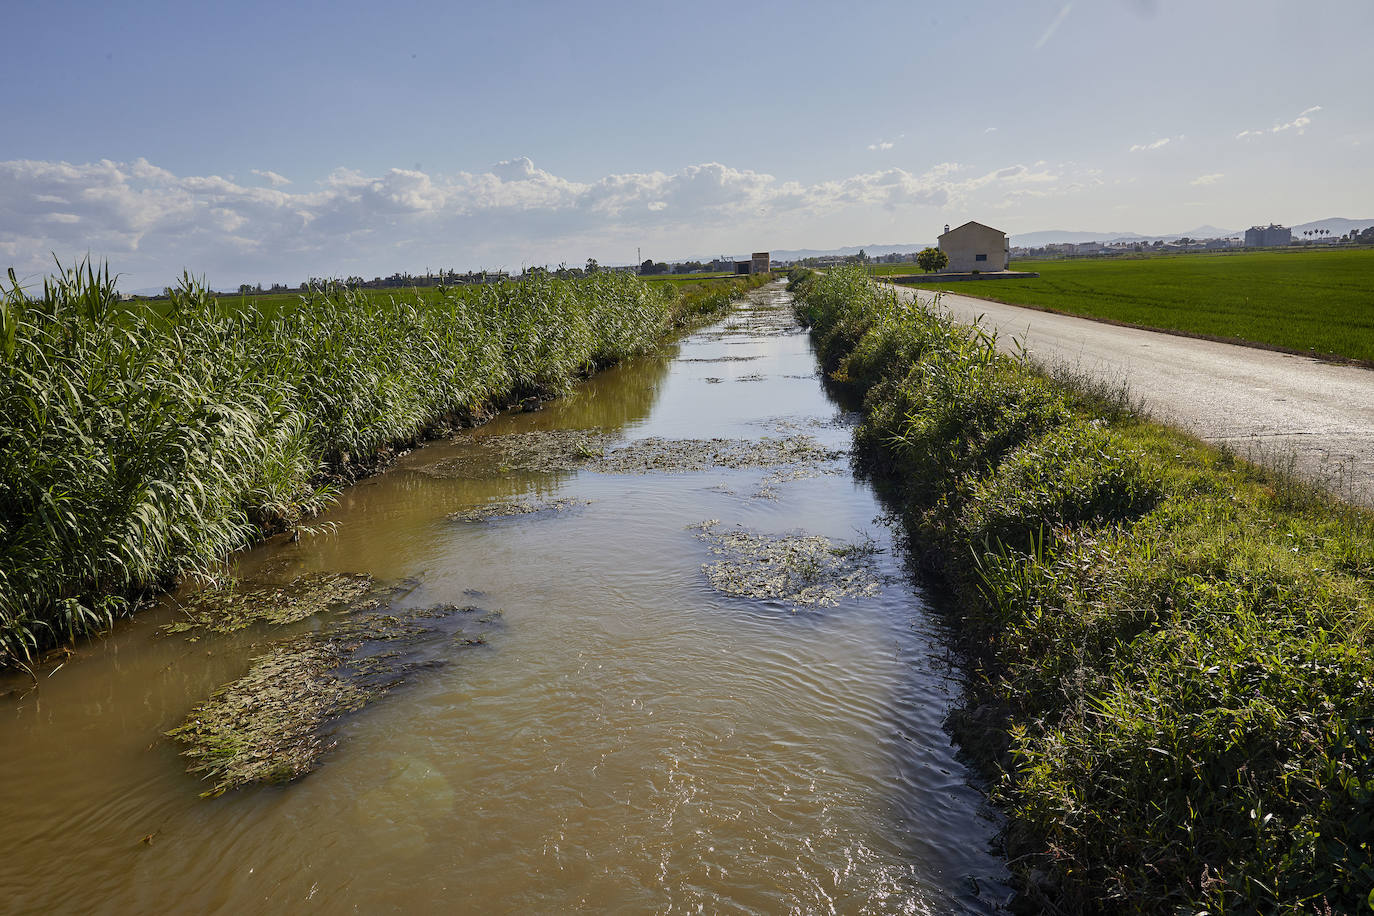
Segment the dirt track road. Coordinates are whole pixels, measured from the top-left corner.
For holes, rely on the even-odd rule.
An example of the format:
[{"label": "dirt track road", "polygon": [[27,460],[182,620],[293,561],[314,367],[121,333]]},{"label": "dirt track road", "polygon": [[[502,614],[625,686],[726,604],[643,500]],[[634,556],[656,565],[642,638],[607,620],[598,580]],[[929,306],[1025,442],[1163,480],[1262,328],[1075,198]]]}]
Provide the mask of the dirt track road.
[{"label": "dirt track road", "polygon": [[[1112,382],[1123,381],[1155,417],[1213,442],[1230,444],[1240,455],[1285,468],[1295,463],[1301,473],[1324,484],[1344,499],[1374,507],[1374,371],[1258,349],[1124,327],[945,293],[939,301],[961,321],[979,324],[998,333],[999,348],[1011,351],[1017,338],[1035,359],[1047,365],[1064,365]],[[930,300],[932,292],[901,289],[902,294]]]}]

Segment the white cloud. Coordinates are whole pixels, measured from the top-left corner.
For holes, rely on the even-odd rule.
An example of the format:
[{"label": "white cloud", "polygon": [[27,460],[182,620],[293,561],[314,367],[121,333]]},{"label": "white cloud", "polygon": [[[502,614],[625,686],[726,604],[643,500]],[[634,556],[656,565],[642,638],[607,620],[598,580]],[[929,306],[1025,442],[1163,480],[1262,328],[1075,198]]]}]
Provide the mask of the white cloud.
[{"label": "white cloud", "polygon": [[274,187],[280,187],[291,183],[291,181],[280,174],[270,170],[250,169],[251,173],[265,179]]},{"label": "white cloud", "polygon": [[886,151],[892,149],[895,144],[891,141],[881,140],[867,146],[868,150],[873,151]]},{"label": "white cloud", "polygon": [[1173,142],[1184,140],[1184,135],[1180,135],[1176,137],[1166,137],[1160,138],[1148,143],[1136,144],[1132,145],[1129,149],[1130,152],[1148,151],[1159,149]]},{"label": "white cloud", "polygon": [[1312,122],[1312,116],[1323,109],[1320,105],[1307,108],[1290,121],[1277,124],[1268,130],[1249,129],[1240,131],[1235,137],[1241,140],[1264,136],[1268,134],[1279,134],[1294,130],[1299,135],[1304,134],[1306,129]]},{"label": "white cloud", "polygon": [[1072,10],[1072,3],[1064,5],[1034,46],[1037,51],[1049,41]]},{"label": "white cloud", "polygon": [[53,252],[65,261],[88,252],[108,259],[138,287],[163,285],[185,268],[211,274],[215,283],[253,279],[297,280],[312,274],[382,272],[425,265],[488,266],[558,258],[553,251],[632,249],[637,240],[671,236],[697,240],[732,232],[770,232],[803,219],[828,219],[843,212],[857,220],[880,212],[907,221],[915,208],[1004,206],[1031,198],[1072,193],[1102,181],[1088,169],[1017,164],[976,174],[957,162],[939,162],[919,173],[893,167],[807,184],[713,162],[664,171],[613,174],[585,183],[562,178],[521,157],[499,162],[482,172],[438,175],[415,169],[390,169],[375,176],[341,166],[308,187],[246,186],[221,176],[180,176],[143,160],[78,164],[27,160],[0,162],[0,254],[25,273],[49,269]]},{"label": "white cloud", "polygon": [[998,131],[998,128],[994,126],[991,126],[984,129],[983,134],[990,134]]},{"label": "white cloud", "polygon": [[1202,175],[1190,182],[1191,185],[1198,186],[1205,186],[1213,184],[1225,177],[1223,173],[1212,173]]}]

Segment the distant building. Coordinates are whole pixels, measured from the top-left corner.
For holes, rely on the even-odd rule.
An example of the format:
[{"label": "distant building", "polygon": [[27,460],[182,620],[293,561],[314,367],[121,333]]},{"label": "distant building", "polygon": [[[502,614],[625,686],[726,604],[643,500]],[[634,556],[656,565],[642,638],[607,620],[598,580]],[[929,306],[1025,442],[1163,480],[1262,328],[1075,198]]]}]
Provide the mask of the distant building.
[{"label": "distant building", "polygon": [[734,272],[738,275],[747,275],[768,273],[770,269],[770,252],[753,252],[749,260],[734,262]]},{"label": "distant building", "polygon": [[1291,244],[1292,236],[1291,229],[1272,224],[1266,227],[1255,226],[1245,231],[1245,247],[1267,247],[1286,246]]},{"label": "distant building", "polygon": [[1009,266],[1009,247],[1006,234],[1002,231],[976,222],[970,221],[952,230],[946,225],[946,230],[938,239],[939,248],[949,257],[949,263],[945,271],[965,273],[973,271],[1005,271]]}]

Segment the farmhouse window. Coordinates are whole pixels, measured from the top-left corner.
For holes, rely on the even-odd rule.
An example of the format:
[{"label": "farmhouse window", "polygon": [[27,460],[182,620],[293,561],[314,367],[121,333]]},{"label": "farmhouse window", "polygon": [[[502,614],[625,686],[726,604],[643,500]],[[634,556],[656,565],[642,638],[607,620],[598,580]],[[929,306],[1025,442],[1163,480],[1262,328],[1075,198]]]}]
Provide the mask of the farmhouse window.
[{"label": "farmhouse window", "polygon": [[975,260],[980,262],[987,261],[987,254],[975,254]]}]

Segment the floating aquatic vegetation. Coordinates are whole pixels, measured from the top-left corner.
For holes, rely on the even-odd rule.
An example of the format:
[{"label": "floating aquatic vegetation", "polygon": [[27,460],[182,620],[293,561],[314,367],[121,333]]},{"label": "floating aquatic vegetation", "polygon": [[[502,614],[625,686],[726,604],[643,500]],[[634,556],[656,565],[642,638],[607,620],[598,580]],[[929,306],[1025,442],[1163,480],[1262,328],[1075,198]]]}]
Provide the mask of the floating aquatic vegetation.
[{"label": "floating aquatic vegetation", "polygon": [[230,633],[258,623],[280,626],[297,622],[324,611],[377,603],[378,599],[370,575],[322,573],[300,577],[285,585],[238,591],[236,583],[225,587],[208,588],[193,595],[180,606],[184,618],[161,627],[166,633],[203,632]]},{"label": "floating aquatic vegetation", "polygon": [[757,360],[763,357],[759,355],[742,355],[740,356],[727,356],[704,358],[681,358],[677,362],[688,363],[712,363],[741,362]]},{"label": "floating aquatic vegetation", "polygon": [[499,467],[512,471],[565,472],[580,468],[606,474],[701,471],[716,468],[738,469],[824,463],[844,457],[845,451],[825,448],[810,435],[755,439],[680,439],[646,438],[609,450],[612,437],[597,430],[552,430],[484,437],[474,441],[471,455],[449,458],[418,470],[435,476],[458,477],[482,476],[482,468],[490,466],[495,455]]},{"label": "floating aquatic vegetation", "polygon": [[731,338],[754,338],[801,333],[805,330],[796,319],[791,309],[783,303],[773,307],[761,304],[754,307],[746,307],[736,312],[726,324],[698,336],[708,340],[727,340]]},{"label": "floating aquatic vegetation", "polygon": [[862,415],[851,411],[840,411],[828,417],[808,416],[774,416],[751,421],[752,425],[760,426],[780,432],[787,432],[810,428],[838,429],[855,427],[862,421]]},{"label": "floating aquatic vegetation", "polygon": [[708,544],[717,561],[701,566],[707,578],[715,590],[733,596],[785,602],[794,606],[834,606],[845,597],[874,597],[879,594],[882,580],[875,567],[874,558],[881,551],[871,541],[853,544],[832,541],[824,537],[803,535],[770,536],[741,531],[717,532],[718,522],[712,520],[693,527],[701,532],[697,536]]},{"label": "floating aquatic vegetation", "polygon": [[479,478],[489,476],[492,470],[511,472],[555,472],[571,470],[604,453],[616,437],[597,429],[558,429],[473,437],[464,453],[412,469],[418,472],[441,478]]},{"label": "floating aquatic vegetation", "polygon": [[804,463],[779,469],[769,474],[760,481],[759,488],[754,495],[755,498],[778,499],[776,487],[781,484],[800,480],[846,473],[847,469],[842,467],[826,467],[816,463]]},{"label": "floating aquatic vegetation", "polygon": [[447,520],[461,522],[487,522],[492,520],[550,512],[560,513],[568,509],[589,505],[591,501],[572,499],[557,499],[552,501],[536,502],[525,500],[499,501],[492,502],[451,513],[446,516]]},{"label": "floating aquatic vegetation", "polygon": [[816,464],[835,460],[844,456],[845,452],[826,448],[810,436],[797,435],[783,438],[766,437],[758,440],[732,439],[676,439],[646,438],[614,450],[589,463],[590,469],[603,473],[627,474],[669,471],[699,471],[714,468],[745,469],[785,465]]},{"label": "floating aquatic vegetation", "polygon": [[741,382],[751,382],[764,381],[767,377],[758,373],[752,373],[746,375],[740,376],[734,379],[734,381]]},{"label": "floating aquatic vegetation", "polygon": [[499,612],[483,613],[477,607],[438,606],[392,614],[374,613],[352,618],[325,632],[311,633],[279,643],[257,658],[244,676],[225,686],[192,710],[184,724],[166,733],[185,746],[181,754],[192,761],[187,770],[213,782],[202,797],[215,797],[229,790],[253,784],[289,782],[315,769],[323,755],[338,743],[333,731],[344,715],[360,709],[406,681],[418,670],[441,665],[454,647],[481,645],[499,618]]}]

